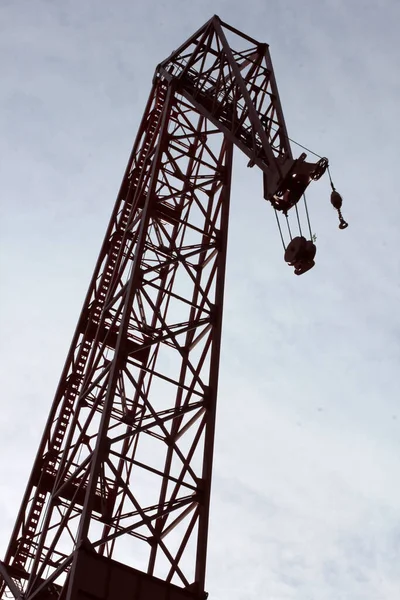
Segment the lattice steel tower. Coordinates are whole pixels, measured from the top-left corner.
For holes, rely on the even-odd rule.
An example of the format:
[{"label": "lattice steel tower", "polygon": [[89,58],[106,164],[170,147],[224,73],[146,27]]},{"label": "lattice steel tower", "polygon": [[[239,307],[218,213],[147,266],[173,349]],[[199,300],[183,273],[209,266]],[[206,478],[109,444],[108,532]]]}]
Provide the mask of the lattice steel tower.
[{"label": "lattice steel tower", "polygon": [[[222,22],[216,15],[156,69],[151,92],[92,278],[4,562],[0,563],[0,596],[20,599],[176,600],[204,598],[207,542],[221,331],[233,146],[237,146],[264,175],[264,197],[285,215],[298,201],[311,180],[320,178],[328,162],[305,163],[305,154],[295,161],[292,156],[268,48]],[[300,235],[289,244],[285,258],[300,274],[314,265],[315,245]]]}]

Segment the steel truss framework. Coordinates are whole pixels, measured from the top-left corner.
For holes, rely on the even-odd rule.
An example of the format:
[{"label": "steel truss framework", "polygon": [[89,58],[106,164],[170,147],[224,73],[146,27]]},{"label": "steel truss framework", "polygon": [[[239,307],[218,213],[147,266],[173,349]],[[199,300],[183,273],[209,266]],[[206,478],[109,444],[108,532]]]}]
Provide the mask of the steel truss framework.
[{"label": "steel truss framework", "polygon": [[240,148],[264,173],[270,195],[278,189],[293,163],[268,48],[214,18],[157,68],[149,98],[72,343],[4,562],[0,564],[2,597],[32,598],[67,597],[79,546],[88,548],[102,557],[117,560],[169,583],[174,583],[200,597],[204,594],[207,539],[221,330],[233,144]]}]

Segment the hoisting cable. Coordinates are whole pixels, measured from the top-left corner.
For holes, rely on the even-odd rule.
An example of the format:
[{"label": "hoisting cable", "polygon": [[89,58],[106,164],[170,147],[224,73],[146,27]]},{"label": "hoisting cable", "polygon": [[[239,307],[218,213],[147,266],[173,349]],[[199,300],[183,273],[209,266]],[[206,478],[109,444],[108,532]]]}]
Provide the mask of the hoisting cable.
[{"label": "hoisting cable", "polygon": [[302,236],[302,232],[301,225],[297,205],[296,203],[295,208],[297,219],[299,230],[300,236]]},{"label": "hoisting cable", "polygon": [[329,166],[328,164],[327,171],[331,187],[334,192],[335,189],[332,179]]},{"label": "hoisting cable", "polygon": [[284,136],[291,142],[305,150],[309,153],[319,158],[320,159],[325,158],[306,147],[292,139],[287,136]]},{"label": "hoisting cable", "polygon": [[306,196],[307,195],[303,194],[303,197],[305,209],[310,235],[310,239],[312,240],[313,235],[312,233],[310,221],[308,209],[306,198]]},{"label": "hoisting cable", "polygon": [[279,131],[280,135],[285,138],[292,143],[300,147],[305,150],[309,153],[319,158],[320,159],[325,158],[308,148],[298,142],[294,140],[277,129],[278,128],[271,127],[271,132],[272,130],[275,134]]},{"label": "hoisting cable", "polygon": [[287,213],[285,216],[286,217],[286,221],[289,234],[291,240],[293,239],[292,236],[291,230],[289,222],[289,217]]},{"label": "hoisting cable", "polygon": [[286,250],[286,246],[285,245],[281,228],[280,222],[278,216],[277,210],[274,207],[274,210],[276,218],[279,231],[282,243],[284,250]]}]

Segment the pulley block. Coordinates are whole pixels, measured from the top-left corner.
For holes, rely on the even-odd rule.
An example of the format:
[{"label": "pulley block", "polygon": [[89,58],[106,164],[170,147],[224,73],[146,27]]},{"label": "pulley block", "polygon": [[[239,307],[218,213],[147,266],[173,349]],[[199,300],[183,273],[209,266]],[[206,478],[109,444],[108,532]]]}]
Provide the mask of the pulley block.
[{"label": "pulley block", "polygon": [[298,275],[302,274],[311,269],[315,264],[316,246],[311,240],[307,240],[302,236],[298,236],[293,238],[287,247],[285,253],[284,258],[287,263],[295,268],[295,274]]}]

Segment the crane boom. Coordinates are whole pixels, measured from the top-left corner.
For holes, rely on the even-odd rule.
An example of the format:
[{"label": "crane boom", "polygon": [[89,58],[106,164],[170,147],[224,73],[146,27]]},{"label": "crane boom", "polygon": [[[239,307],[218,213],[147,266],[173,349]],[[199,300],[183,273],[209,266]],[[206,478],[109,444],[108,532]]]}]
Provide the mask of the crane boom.
[{"label": "crane boom", "polygon": [[297,196],[324,171],[324,163],[306,163],[304,154],[297,160],[292,156],[268,48],[214,17],[157,68],[146,107],[65,364],[4,561],[0,563],[0,598],[11,596],[18,600],[79,600],[88,597],[109,600],[123,597],[168,600],[200,599],[205,597],[206,556],[220,350],[233,146],[237,146],[264,175],[264,197],[285,214],[297,201]]}]

